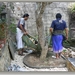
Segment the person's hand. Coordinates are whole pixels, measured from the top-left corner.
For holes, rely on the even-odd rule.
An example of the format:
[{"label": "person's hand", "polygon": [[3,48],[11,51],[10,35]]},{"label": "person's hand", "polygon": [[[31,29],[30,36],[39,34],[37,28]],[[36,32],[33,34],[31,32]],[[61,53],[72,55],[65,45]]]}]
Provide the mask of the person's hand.
[{"label": "person's hand", "polygon": [[24,32],[24,35],[27,35],[28,33],[29,32]]},{"label": "person's hand", "polygon": [[68,36],[66,36],[66,40],[68,40]]},{"label": "person's hand", "polygon": [[26,33],[27,34],[28,34],[27,30]]},{"label": "person's hand", "polygon": [[28,33],[24,32],[22,33],[25,35]]}]

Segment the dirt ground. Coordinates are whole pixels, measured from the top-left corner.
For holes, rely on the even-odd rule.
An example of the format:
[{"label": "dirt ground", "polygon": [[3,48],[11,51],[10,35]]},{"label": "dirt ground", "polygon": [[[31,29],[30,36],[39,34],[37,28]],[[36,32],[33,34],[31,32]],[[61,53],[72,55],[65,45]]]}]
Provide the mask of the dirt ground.
[{"label": "dirt ground", "polygon": [[[11,65],[18,65],[21,69],[18,71],[52,71],[50,72],[55,71],[68,71],[67,67],[54,67],[56,66],[52,67],[46,68],[48,67],[42,68],[35,68],[37,67],[33,68],[31,67],[26,65],[23,63],[24,57],[28,55],[28,53],[23,53],[26,55],[24,56],[19,56],[17,52],[15,54],[15,59],[11,61]],[[45,60],[43,64],[43,62],[37,65],[39,66],[39,65],[43,66],[45,66],[43,65],[47,63],[48,65],[47,58],[45,63]],[[38,60],[39,62],[39,59],[36,59],[36,56],[35,59],[34,59],[33,55],[31,58],[33,58],[32,61],[35,60],[36,62]],[[49,63],[54,63],[52,61]],[[53,60],[55,60],[54,58]],[[13,71],[15,71],[14,69]],[[13,66],[13,68],[14,68],[14,67]]]},{"label": "dirt ground", "polygon": [[51,57],[54,56],[53,52],[51,51],[49,51],[47,55],[47,58],[43,61],[40,60],[39,57],[38,58],[35,54],[31,54],[25,57],[24,56],[23,62],[24,60],[24,64],[28,65],[27,66],[41,68],[48,67],[49,68],[54,67],[52,68],[56,67],[60,68],[61,66],[61,68],[66,67],[66,59],[65,61],[62,57],[58,59]]},{"label": "dirt ground", "polygon": [[[20,66],[22,69],[19,71],[68,71],[68,69],[66,65],[66,60],[68,57],[75,58],[75,48],[73,52],[73,49],[69,49],[69,47],[67,50],[65,47],[62,53],[63,55],[66,59],[65,60],[62,56],[60,59],[56,59],[51,56],[55,56],[55,54],[54,54],[52,49],[49,50],[47,56],[47,57],[44,61],[40,61],[39,57],[35,56],[37,55],[33,53],[32,54],[24,52],[25,56],[19,56],[17,52],[15,54],[15,58],[16,59],[12,60],[11,65],[15,65],[13,64]],[[33,52],[29,50],[28,50],[26,51]]]}]

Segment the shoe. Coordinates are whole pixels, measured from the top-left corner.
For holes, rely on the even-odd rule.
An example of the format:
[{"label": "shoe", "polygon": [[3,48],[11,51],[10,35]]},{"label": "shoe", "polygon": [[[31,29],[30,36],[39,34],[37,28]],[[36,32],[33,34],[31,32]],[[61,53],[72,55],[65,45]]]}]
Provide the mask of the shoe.
[{"label": "shoe", "polygon": [[24,56],[25,56],[25,54],[19,54],[17,55]]},{"label": "shoe", "polygon": [[56,58],[56,56],[52,56],[52,58]]}]

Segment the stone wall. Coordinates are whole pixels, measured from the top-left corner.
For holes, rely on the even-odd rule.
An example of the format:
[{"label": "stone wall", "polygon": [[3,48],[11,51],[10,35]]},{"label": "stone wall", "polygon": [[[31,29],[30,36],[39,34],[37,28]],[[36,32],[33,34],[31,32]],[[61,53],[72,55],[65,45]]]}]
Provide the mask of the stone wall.
[{"label": "stone wall", "polygon": [[11,62],[10,54],[9,51],[8,47],[8,43],[6,43],[5,47],[3,47],[1,51],[2,51],[2,54],[0,58],[0,72],[5,71],[7,71],[9,66]]},{"label": "stone wall", "polygon": [[[35,15],[35,11],[37,7],[36,2],[6,2],[4,3],[8,6],[7,7],[10,11],[10,20],[9,18],[10,21],[8,22],[12,22],[16,24],[16,26],[19,19],[20,18],[21,18],[24,13],[29,13],[30,16],[28,21],[26,23],[26,27],[28,31],[31,35],[36,35],[37,33],[36,21],[35,17],[36,19]],[[66,22],[69,27],[69,18],[68,11],[68,7],[70,3],[71,2],[54,2],[51,4],[46,6],[46,8],[43,15],[43,19],[41,20],[43,20],[44,28],[46,33],[49,34],[49,28],[51,24],[52,20],[56,19],[55,18],[56,13],[61,13],[62,15],[62,19],[66,21]]]}]

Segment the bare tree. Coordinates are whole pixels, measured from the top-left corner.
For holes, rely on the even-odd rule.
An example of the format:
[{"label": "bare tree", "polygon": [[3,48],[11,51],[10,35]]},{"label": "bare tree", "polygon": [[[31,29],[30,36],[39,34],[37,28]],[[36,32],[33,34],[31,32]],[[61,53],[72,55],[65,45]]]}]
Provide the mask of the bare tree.
[{"label": "bare tree", "polygon": [[42,16],[47,5],[53,3],[51,2],[37,2],[36,5],[37,3],[37,8],[35,12],[36,20],[37,29],[38,33],[38,39],[42,49],[40,59],[43,60],[45,59],[47,54],[48,48],[48,44],[46,43],[45,45],[45,38],[44,27],[42,19]]}]

